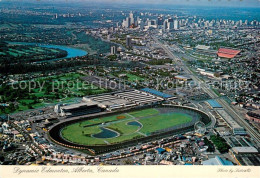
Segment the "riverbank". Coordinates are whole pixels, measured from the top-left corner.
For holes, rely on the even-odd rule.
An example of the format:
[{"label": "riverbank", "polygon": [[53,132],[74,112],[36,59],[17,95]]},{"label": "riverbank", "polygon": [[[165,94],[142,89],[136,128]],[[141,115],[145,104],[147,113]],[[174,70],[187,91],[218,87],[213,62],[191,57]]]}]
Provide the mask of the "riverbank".
[{"label": "riverbank", "polygon": [[[48,60],[48,61],[52,61],[64,59],[69,58],[79,57],[87,55],[88,53],[87,51],[71,47],[67,46],[58,45],[46,44],[37,43],[21,42],[8,42],[8,44],[19,45],[30,45],[46,48],[54,49],[58,49],[63,50],[67,52],[67,56],[62,58],[57,58]],[[44,61],[39,61],[42,62],[46,62]]]}]

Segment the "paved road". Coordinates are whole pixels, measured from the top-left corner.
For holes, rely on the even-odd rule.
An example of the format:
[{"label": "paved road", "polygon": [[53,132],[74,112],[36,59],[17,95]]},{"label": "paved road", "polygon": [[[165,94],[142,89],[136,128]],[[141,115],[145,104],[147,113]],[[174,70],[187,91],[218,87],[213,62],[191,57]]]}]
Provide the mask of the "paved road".
[{"label": "paved road", "polygon": [[260,143],[260,136],[259,132],[253,129],[245,120],[245,118],[240,115],[239,114],[239,113],[235,111],[235,109],[230,106],[225,100],[218,97],[215,92],[210,89],[206,86],[205,82],[199,79],[186,65],[181,59],[177,57],[171,52],[167,46],[163,44],[154,36],[152,37],[159,46],[164,49],[168,56],[176,62],[176,64],[179,64],[183,69],[186,73],[191,74],[191,78],[200,85],[200,86],[210,97],[214,98],[218,98],[218,99],[215,100],[220,103],[227,113],[231,115],[234,120],[236,121],[245,128],[249,135],[255,140],[259,147]]}]

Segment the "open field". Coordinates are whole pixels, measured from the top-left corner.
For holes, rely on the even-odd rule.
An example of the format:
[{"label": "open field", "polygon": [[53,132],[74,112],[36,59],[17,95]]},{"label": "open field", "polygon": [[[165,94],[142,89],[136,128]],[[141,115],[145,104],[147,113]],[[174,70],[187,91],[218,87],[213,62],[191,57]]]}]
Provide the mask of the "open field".
[{"label": "open field", "polygon": [[141,81],[145,79],[138,76],[131,74],[127,73],[126,75],[127,75],[129,81],[133,82],[136,81]]},{"label": "open field", "polygon": [[68,125],[61,130],[61,134],[63,138],[71,142],[79,144],[88,146],[95,145],[105,145],[114,144],[138,138],[145,137],[150,135],[154,132],[160,131],[191,122],[193,120],[193,116],[187,114],[180,111],[170,110],[164,110],[152,108],[153,109],[145,109],[137,111],[116,115],[84,121],[78,122]]}]

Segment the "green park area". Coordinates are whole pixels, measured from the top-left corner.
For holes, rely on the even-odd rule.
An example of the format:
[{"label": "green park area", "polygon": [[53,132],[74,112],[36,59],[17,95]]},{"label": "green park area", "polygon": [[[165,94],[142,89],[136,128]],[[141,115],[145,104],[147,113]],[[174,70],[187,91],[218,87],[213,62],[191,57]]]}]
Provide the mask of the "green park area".
[{"label": "green park area", "polygon": [[125,72],[120,72],[122,73],[115,73],[111,74],[117,77],[119,77],[119,75],[125,75],[120,77],[121,78],[127,81],[132,82],[137,82],[144,81],[145,79],[144,77],[138,76],[138,75]]},{"label": "green park area", "polygon": [[11,103],[8,107],[4,106],[0,106],[0,114],[5,114],[37,108],[45,106],[62,102],[65,103],[75,102],[75,98],[84,97],[82,96],[98,94],[106,92],[106,90],[97,87],[93,85],[89,84],[81,79],[84,75],[79,73],[70,73],[58,75],[38,78],[34,80],[19,82],[15,84],[11,85],[2,85],[0,88],[0,103]]},{"label": "green park area", "polygon": [[105,117],[82,121],[71,124],[64,127],[61,132],[63,138],[71,142],[84,145],[101,145],[114,144],[139,138],[147,136],[154,132],[159,131],[179,125],[187,123],[192,121],[192,116],[182,113],[170,111],[161,113],[160,109],[151,108],[153,109],[145,109],[127,113]]},{"label": "green park area", "polygon": [[213,135],[209,137],[211,138],[210,139],[217,148],[218,149],[220,153],[227,153],[229,151],[230,147],[226,142],[227,141],[223,138],[219,136]]},{"label": "green park area", "polygon": [[33,45],[12,45],[5,43],[0,43],[0,62],[3,61],[8,61],[15,62],[20,61],[33,62],[46,60],[60,58],[67,56],[67,52],[63,50],[59,49],[46,48]]},{"label": "green park area", "polygon": [[141,77],[139,77],[139,76],[127,73],[126,75],[128,80],[129,81],[133,82],[137,81],[141,81],[145,79]]}]

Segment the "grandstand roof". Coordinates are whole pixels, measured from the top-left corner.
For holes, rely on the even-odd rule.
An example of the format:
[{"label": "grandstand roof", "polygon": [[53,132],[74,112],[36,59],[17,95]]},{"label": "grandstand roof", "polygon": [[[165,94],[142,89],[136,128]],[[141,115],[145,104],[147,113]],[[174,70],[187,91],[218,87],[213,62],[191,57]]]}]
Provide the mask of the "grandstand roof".
[{"label": "grandstand roof", "polygon": [[144,91],[158,96],[164,98],[169,98],[173,96],[165,93],[163,93],[161,92],[153,89],[147,88],[143,88],[145,89],[141,89],[141,91]]},{"label": "grandstand roof", "polygon": [[97,104],[95,103],[87,103],[83,102],[85,103],[78,103],[69,105],[61,106],[61,108],[66,110],[67,108],[67,110],[72,109],[78,108],[84,106],[92,106]]},{"label": "grandstand roof", "polygon": [[240,50],[229,49],[225,48],[220,48],[218,51],[218,55],[219,57],[228,58],[230,59],[233,58],[241,52]]},{"label": "grandstand roof", "polygon": [[222,107],[217,101],[212,99],[213,100],[207,100],[207,101],[210,105],[212,108],[222,108]]}]

